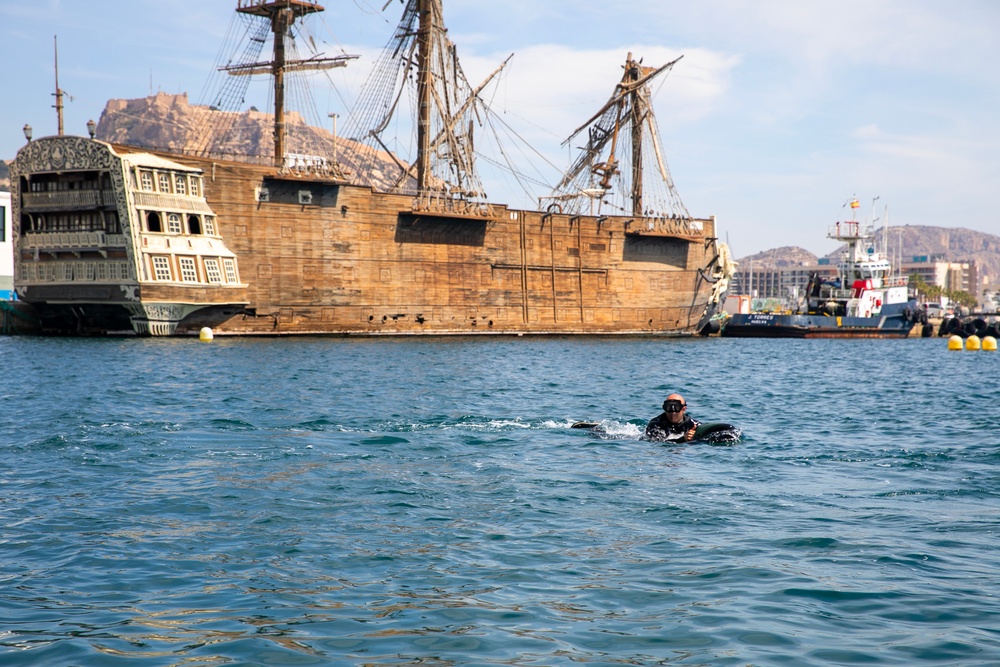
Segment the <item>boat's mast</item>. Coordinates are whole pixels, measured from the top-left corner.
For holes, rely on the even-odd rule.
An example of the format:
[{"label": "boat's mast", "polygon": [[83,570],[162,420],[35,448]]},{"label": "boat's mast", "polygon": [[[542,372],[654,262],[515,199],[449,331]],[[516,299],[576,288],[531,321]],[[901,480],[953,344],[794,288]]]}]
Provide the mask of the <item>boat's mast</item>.
[{"label": "boat's mast", "polygon": [[282,8],[272,15],[272,27],[274,38],[272,67],[274,87],[274,141],[275,149],[274,164],[278,167],[282,166],[285,152],[284,79],[286,57],[285,52],[285,36],[294,18],[289,8]]},{"label": "boat's mast", "polygon": [[312,59],[307,64],[300,61],[287,61],[285,39],[294,23],[298,18],[311,13],[324,11],[323,7],[309,0],[238,0],[237,12],[261,16],[270,21],[274,36],[273,59],[270,63],[253,63],[248,65],[219,68],[232,74],[239,75],[261,73],[259,67],[268,65],[274,81],[274,166],[281,167],[284,161],[286,131],[285,124],[285,103],[284,76],[287,71],[297,71],[303,69],[323,69],[343,65],[343,58]]},{"label": "boat's mast", "polygon": [[[642,87],[638,86],[631,92],[632,119],[632,189],[633,215],[638,217],[643,215],[643,181],[642,152],[643,122],[644,112],[641,93]],[[630,59],[628,78],[633,84],[639,80],[641,73],[639,65]]]},{"label": "boat's mast", "polygon": [[54,36],[54,49],[55,71],[55,91],[54,95],[56,99],[56,103],[54,106],[57,112],[58,126],[58,135],[61,136],[64,134],[63,98],[64,94],[59,85],[58,70],[58,51],[57,36]]},{"label": "boat's mast", "polygon": [[432,4],[434,0],[418,0],[418,10],[419,20],[417,40],[417,54],[418,76],[417,86],[418,102],[417,134],[418,144],[417,167],[417,192],[427,192],[430,169],[430,143],[431,93],[432,31],[434,27],[434,18],[432,14]]}]

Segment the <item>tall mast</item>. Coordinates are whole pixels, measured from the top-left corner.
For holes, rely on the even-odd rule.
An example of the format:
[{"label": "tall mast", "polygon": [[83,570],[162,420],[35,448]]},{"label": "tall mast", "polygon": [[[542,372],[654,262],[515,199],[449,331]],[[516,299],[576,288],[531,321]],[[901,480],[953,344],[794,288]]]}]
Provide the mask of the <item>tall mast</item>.
[{"label": "tall mast", "polygon": [[286,133],[285,122],[285,100],[284,77],[287,72],[328,69],[346,65],[346,61],[357,56],[341,56],[330,58],[316,58],[289,61],[286,56],[286,37],[297,19],[308,14],[324,11],[324,7],[309,0],[238,0],[237,12],[264,17],[270,21],[274,39],[272,61],[224,67],[220,69],[234,75],[248,75],[269,73],[273,76],[274,92],[274,166],[281,167],[284,162]]},{"label": "tall mast", "polygon": [[[569,136],[564,145],[585,130],[589,130],[587,144],[553,191],[551,198],[575,212],[582,210],[581,202],[598,200],[607,204],[605,196],[612,194],[612,182],[620,177],[623,190],[615,195],[620,197],[620,209],[637,217],[669,216],[686,220],[690,217],[675,190],[661,151],[648,85],[651,80],[672,68],[680,58],[659,67],[645,67],[628,52],[623,75],[612,96],[599,111]],[[619,142],[630,141],[631,163],[627,167],[618,161]],[[646,181],[646,166],[659,171],[660,179],[652,178]]]},{"label": "tall mast", "polygon": [[435,27],[432,12],[432,0],[418,0],[418,11],[419,19],[417,39],[417,53],[418,75],[417,87],[418,105],[417,132],[418,147],[417,162],[417,191],[427,192],[430,171],[431,111],[431,93],[432,31]]},{"label": "tall mast", "polygon": [[58,51],[57,36],[54,36],[54,51],[55,73],[55,91],[54,95],[56,99],[56,103],[54,106],[57,112],[58,126],[58,135],[61,136],[64,134],[63,99],[64,93],[59,86],[58,69]]},{"label": "tall mast", "polygon": [[[642,87],[637,85],[631,92],[632,118],[631,126],[632,142],[632,192],[633,216],[643,216],[643,170],[642,161],[643,157],[642,150],[644,111],[641,95]],[[630,59],[629,57],[627,78],[632,85],[641,78],[642,71],[639,65]]]},{"label": "tall mast", "polygon": [[284,148],[285,130],[284,105],[284,78],[286,58],[285,51],[285,36],[295,18],[288,8],[277,10],[271,17],[274,37],[272,69],[274,89],[274,124],[275,166],[281,166],[285,152]]}]

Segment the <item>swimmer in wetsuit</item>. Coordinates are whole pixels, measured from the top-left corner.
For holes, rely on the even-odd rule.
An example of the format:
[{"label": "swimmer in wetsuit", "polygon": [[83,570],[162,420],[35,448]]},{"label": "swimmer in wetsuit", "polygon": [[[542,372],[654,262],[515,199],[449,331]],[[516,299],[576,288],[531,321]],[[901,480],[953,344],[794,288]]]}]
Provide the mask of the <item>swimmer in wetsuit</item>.
[{"label": "swimmer in wetsuit", "polygon": [[700,423],[686,414],[686,402],[680,394],[670,394],[662,405],[664,412],[650,420],[645,429],[645,435],[649,440],[661,442],[676,441],[690,441],[694,438],[696,430]]}]

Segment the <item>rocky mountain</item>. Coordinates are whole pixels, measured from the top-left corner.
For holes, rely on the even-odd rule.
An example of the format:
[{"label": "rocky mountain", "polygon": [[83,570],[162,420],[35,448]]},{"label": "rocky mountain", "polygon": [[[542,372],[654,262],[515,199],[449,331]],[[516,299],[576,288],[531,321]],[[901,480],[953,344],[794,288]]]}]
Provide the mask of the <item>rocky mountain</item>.
[{"label": "rocky mountain", "polygon": [[797,246],[787,246],[764,251],[738,259],[739,266],[749,266],[752,262],[753,266],[781,268],[793,266],[808,266],[817,264],[817,256],[809,251]]},{"label": "rocky mountain", "polygon": [[10,174],[9,165],[4,161],[0,159],[0,191],[10,191]]},{"label": "rocky mountain", "polygon": [[[150,97],[126,100],[118,99],[109,100],[97,126],[96,138],[103,141],[179,153],[210,154],[224,158],[245,159],[249,156],[263,163],[270,163],[273,155],[273,134],[272,115],[252,109],[241,112],[228,112],[205,106],[189,104],[186,93],[175,95],[161,93]],[[401,172],[397,159],[385,151],[377,153],[352,141],[339,137],[336,141],[336,158],[353,182],[366,184],[381,189],[390,189]],[[332,132],[310,126],[296,112],[287,112],[286,117],[286,153],[329,158],[334,152],[334,138]]]},{"label": "rocky mountain", "polygon": [[[900,257],[907,261],[918,256],[939,257],[945,261],[955,262],[976,261],[980,278],[992,284],[1000,282],[1000,236],[963,228],[948,228],[928,226],[890,226],[887,231],[889,259]],[[738,259],[740,266],[748,266],[752,260],[754,266],[778,268],[816,264],[818,257],[805,249],[798,247],[783,247],[765,251]],[[838,261],[847,246],[843,246],[825,256],[832,261]],[[882,239],[882,230],[877,230],[877,236]]]}]

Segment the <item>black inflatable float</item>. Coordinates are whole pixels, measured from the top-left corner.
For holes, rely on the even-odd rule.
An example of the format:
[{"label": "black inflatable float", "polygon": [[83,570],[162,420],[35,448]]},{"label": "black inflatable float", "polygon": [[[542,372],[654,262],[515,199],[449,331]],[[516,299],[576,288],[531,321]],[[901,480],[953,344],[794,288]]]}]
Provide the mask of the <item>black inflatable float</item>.
[{"label": "black inflatable float", "polygon": [[[707,422],[699,425],[696,429],[692,442],[701,442],[717,444],[739,442],[743,430],[732,424],[720,422]],[[585,421],[572,423],[571,428],[582,429],[592,429],[599,426],[601,422]],[[679,440],[661,440],[657,442],[673,443],[680,442]]]}]

